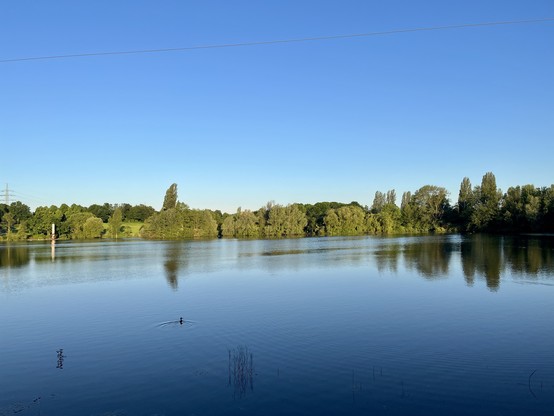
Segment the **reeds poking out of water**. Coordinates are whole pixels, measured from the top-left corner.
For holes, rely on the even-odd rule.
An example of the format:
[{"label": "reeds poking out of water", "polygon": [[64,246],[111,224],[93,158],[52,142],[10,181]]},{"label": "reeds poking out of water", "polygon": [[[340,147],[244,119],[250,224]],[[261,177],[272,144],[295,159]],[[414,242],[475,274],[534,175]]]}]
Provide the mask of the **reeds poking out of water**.
[{"label": "reeds poking out of water", "polygon": [[233,385],[234,389],[234,396],[241,398],[247,395],[248,390],[253,391],[253,377],[254,373],[253,358],[253,354],[249,352],[247,346],[238,346],[236,349],[228,350],[229,358],[228,364],[229,380],[229,386]]},{"label": "reeds poking out of water", "polygon": [[57,364],[56,368],[59,369],[63,369],[64,361],[64,360],[66,357],[63,353],[63,349],[60,349],[56,351],[57,353]]}]

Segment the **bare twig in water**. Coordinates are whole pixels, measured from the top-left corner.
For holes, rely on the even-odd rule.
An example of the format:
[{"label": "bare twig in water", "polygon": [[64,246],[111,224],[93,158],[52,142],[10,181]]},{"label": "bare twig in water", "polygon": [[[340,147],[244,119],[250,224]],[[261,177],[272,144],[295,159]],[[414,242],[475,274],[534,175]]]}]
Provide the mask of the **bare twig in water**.
[{"label": "bare twig in water", "polygon": [[531,387],[531,380],[532,376],[536,373],[537,370],[535,370],[529,375],[528,382],[528,387],[530,392],[535,399],[536,397],[536,396],[533,391]]}]

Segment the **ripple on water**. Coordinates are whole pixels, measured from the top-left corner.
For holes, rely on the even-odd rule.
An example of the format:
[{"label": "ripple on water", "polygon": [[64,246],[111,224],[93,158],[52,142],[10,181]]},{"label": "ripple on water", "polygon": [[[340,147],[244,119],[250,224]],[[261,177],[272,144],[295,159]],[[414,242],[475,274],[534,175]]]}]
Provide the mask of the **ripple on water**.
[{"label": "ripple on water", "polygon": [[196,321],[190,320],[178,319],[180,320],[166,321],[162,322],[155,325],[156,328],[167,328],[178,327],[189,328],[194,327],[197,323]]}]

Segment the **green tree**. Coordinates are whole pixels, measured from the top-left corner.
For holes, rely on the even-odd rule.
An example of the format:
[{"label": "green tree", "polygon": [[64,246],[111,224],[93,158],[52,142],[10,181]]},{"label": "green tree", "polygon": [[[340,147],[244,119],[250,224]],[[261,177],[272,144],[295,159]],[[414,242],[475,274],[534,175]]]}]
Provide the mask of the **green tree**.
[{"label": "green tree", "polygon": [[12,227],[13,227],[15,223],[15,219],[12,213],[10,212],[6,212],[3,216],[2,220],[5,225],[6,231],[6,237],[8,241],[12,240]]},{"label": "green tree", "polygon": [[167,190],[165,195],[163,204],[162,209],[162,211],[164,211],[175,208],[177,204],[177,197],[178,199],[177,190],[177,184],[173,183]]},{"label": "green tree", "polygon": [[123,217],[121,208],[117,207],[114,211],[112,215],[109,219],[108,221],[109,225],[110,233],[112,237],[117,239],[121,230],[122,225],[123,221]]},{"label": "green tree", "polygon": [[476,201],[474,209],[471,215],[470,224],[470,229],[477,231],[487,231],[495,229],[498,225],[498,222],[500,218],[500,202],[502,197],[502,193],[496,186],[496,180],[494,174],[491,172],[487,172],[482,179],[481,186],[476,188],[474,192],[476,197]]},{"label": "green tree", "polygon": [[86,208],[80,205],[76,204],[72,204],[71,206],[67,206],[66,204],[62,204],[60,208],[61,211],[65,220],[69,219],[72,215],[79,213],[84,213],[88,212]]},{"label": "green tree", "polygon": [[493,207],[498,208],[502,195],[501,191],[497,188],[495,176],[492,172],[487,172],[482,179],[481,186],[480,191],[481,189],[481,202],[485,204],[492,204]]},{"label": "green tree", "polygon": [[234,237],[236,236],[235,225],[235,217],[234,215],[230,215],[223,220],[221,227],[221,233],[223,237]]},{"label": "green tree", "polygon": [[175,208],[169,208],[153,215],[146,220],[142,229],[141,234],[143,237],[153,239],[175,239],[182,238],[182,231],[183,227],[182,218],[179,211]]},{"label": "green tree", "polygon": [[343,206],[337,209],[330,209],[325,218],[326,231],[328,235],[360,235],[366,233],[366,225],[365,220],[366,214],[364,210],[358,206],[346,205],[348,206]]},{"label": "green tree", "polygon": [[304,208],[307,219],[306,231],[307,235],[321,235],[325,233],[326,226],[325,223],[325,218],[328,213],[329,209],[337,209],[346,204],[335,202],[318,202],[312,205],[310,204],[305,205]]},{"label": "green tree", "polygon": [[264,231],[265,236],[270,237],[286,237],[286,213],[284,207],[280,205],[275,205],[269,210],[268,215],[268,219],[265,226]]},{"label": "green tree", "polygon": [[401,230],[401,210],[395,204],[391,203],[387,203],[383,208],[376,216],[381,228],[380,232],[384,234],[392,234]]},{"label": "green tree", "polygon": [[29,235],[29,229],[28,231],[27,221],[23,220],[25,221],[21,221],[18,227],[15,237],[16,240],[24,240],[28,239]]},{"label": "green tree", "polygon": [[7,235],[7,238],[11,240],[17,239],[21,239],[22,234],[20,233],[16,235],[11,232],[19,230],[19,226],[22,222],[26,222],[32,215],[28,206],[18,201],[10,203],[10,205],[4,204],[0,204],[0,223]]},{"label": "green tree", "polygon": [[324,218],[325,231],[327,235],[332,236],[340,235],[341,231],[341,224],[340,219],[337,213],[337,210],[330,208]]},{"label": "green tree", "polygon": [[541,190],[541,212],[540,229],[544,231],[550,232],[554,232],[554,184],[547,188],[546,187]]},{"label": "green tree", "polygon": [[386,204],[392,205],[396,205],[396,192],[393,188],[392,190],[387,191],[386,198]]},{"label": "green tree", "polygon": [[249,210],[241,210],[240,207],[234,217],[234,237],[248,238],[260,236],[260,230],[257,216]]},{"label": "green tree", "polygon": [[176,208],[172,208],[155,214],[149,217],[145,222],[141,232],[142,237],[154,239],[170,239],[201,238],[216,237],[218,233],[218,225],[212,214],[209,210],[193,210],[188,208],[185,204],[179,203]]},{"label": "green tree", "polygon": [[19,201],[15,201],[10,204],[8,211],[12,214],[14,218],[15,224],[19,224],[22,220],[23,221],[29,220],[32,216],[29,206]]},{"label": "green tree", "polygon": [[286,236],[301,236],[305,235],[305,228],[307,224],[307,220],[305,212],[302,210],[298,204],[290,204],[285,207],[286,217],[287,217],[286,230]]},{"label": "green tree", "polygon": [[70,238],[75,239],[82,239],[91,238],[87,235],[92,232],[93,224],[91,223],[88,224],[87,229],[85,229],[85,225],[86,221],[90,218],[95,218],[93,214],[89,212],[74,212],[67,218],[67,222],[69,230]]},{"label": "green tree", "polygon": [[460,185],[457,208],[458,210],[458,215],[461,226],[464,230],[468,228],[470,222],[471,216],[473,212],[475,203],[475,198],[471,183],[468,177],[464,177]]},{"label": "green tree", "polygon": [[28,226],[30,234],[43,238],[51,238],[52,224],[55,224],[58,234],[69,234],[69,228],[62,225],[68,225],[63,223],[65,217],[61,209],[53,205],[49,207],[41,206],[36,208],[32,217],[28,222]]},{"label": "green tree", "polygon": [[536,188],[532,185],[525,185],[522,187],[518,186],[509,188],[503,198],[501,213],[504,228],[512,232],[531,231],[539,230],[541,217],[543,211],[541,208],[542,194],[541,190]]},{"label": "green tree", "polygon": [[428,231],[441,231],[445,225],[443,221],[443,218],[448,207],[449,206],[447,196],[448,194],[445,188],[432,185],[425,185],[417,190],[414,194],[411,202],[415,210],[415,216],[417,223],[417,227],[416,228]]},{"label": "green tree", "polygon": [[295,204],[285,206],[275,205],[271,207],[266,224],[264,228],[264,235],[268,237],[286,237],[304,235],[304,229],[307,224],[307,219],[305,213]]},{"label": "green tree", "polygon": [[[125,221],[132,220],[128,218],[128,214],[132,207],[129,203],[123,203],[116,205],[121,209],[122,213],[122,217],[123,221]],[[153,209],[152,207],[153,211],[156,211]],[[144,220],[140,221],[143,222],[143,221]]]},{"label": "green tree", "polygon": [[155,209],[153,207],[142,204],[138,205],[132,206],[127,209],[127,215],[123,218],[129,221],[133,221],[144,222],[148,218],[155,213]]},{"label": "green tree", "polygon": [[371,208],[371,212],[375,214],[380,212],[382,210],[386,203],[386,196],[381,192],[376,190],[373,202]]},{"label": "green tree", "polygon": [[415,233],[427,231],[427,229],[421,229],[419,226],[417,216],[417,208],[414,201],[412,201],[412,193],[408,191],[403,193],[402,198],[400,210],[400,221],[403,231],[409,233]]},{"label": "green tree", "polygon": [[528,230],[532,230],[536,228],[541,212],[541,195],[540,190],[529,184],[522,187],[522,197],[524,205],[525,218],[526,222],[526,226]]},{"label": "green tree", "polygon": [[114,206],[108,203],[104,203],[103,205],[94,204],[88,207],[87,211],[92,213],[95,216],[99,218],[105,223],[107,223],[109,219],[113,214],[114,210]]},{"label": "green tree", "polygon": [[182,231],[181,238],[210,238],[217,237],[218,232],[217,223],[212,214],[209,210],[204,210],[188,209],[181,210],[180,214],[182,218]]},{"label": "green tree", "polygon": [[100,238],[104,230],[103,222],[101,218],[94,217],[87,218],[82,227],[82,238],[89,239]]},{"label": "green tree", "polygon": [[378,215],[370,212],[366,216],[364,222],[364,228],[368,234],[375,235],[382,234],[382,225],[378,218]]}]

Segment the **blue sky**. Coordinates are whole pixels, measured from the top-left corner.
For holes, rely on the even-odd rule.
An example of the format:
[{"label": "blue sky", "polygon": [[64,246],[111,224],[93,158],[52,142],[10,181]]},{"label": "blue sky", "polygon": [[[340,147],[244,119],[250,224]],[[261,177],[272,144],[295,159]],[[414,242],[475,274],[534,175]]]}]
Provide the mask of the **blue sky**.
[{"label": "blue sky", "polygon": [[[175,181],[179,186],[179,199],[193,207],[235,211],[238,206],[255,210],[271,199],[279,203],[355,200],[370,205],[376,190],[396,189],[397,195],[430,184],[447,187],[455,203],[461,179],[467,175],[475,186],[486,171],[493,171],[501,188],[530,183],[541,187],[554,183],[554,50],[554,22],[445,30],[313,42],[162,53],[0,63],[0,184],[9,186],[27,205],[114,203],[149,204],[159,210],[166,188]],[[554,17],[554,1],[273,1],[186,1],[4,2],[0,7],[0,60],[22,57],[220,44],[333,35],[484,22]]]}]

